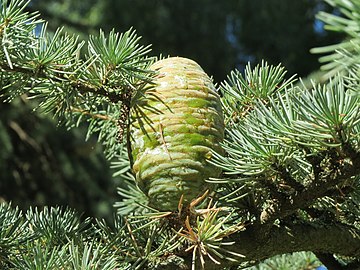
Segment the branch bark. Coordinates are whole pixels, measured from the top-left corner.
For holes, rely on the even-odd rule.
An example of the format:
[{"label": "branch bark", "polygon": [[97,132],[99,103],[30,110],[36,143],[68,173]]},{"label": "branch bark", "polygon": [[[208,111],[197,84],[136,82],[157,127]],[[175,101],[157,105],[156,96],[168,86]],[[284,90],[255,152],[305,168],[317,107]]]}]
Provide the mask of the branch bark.
[{"label": "branch bark", "polygon": [[[241,231],[230,236],[226,241],[233,241],[234,244],[226,248],[234,252],[244,255],[244,258],[236,262],[224,260],[221,261],[221,268],[238,265],[242,262],[256,261],[263,260],[281,254],[302,251],[310,251],[323,254],[328,253],[355,257],[360,256],[360,231],[351,226],[342,224],[329,224],[307,223],[286,226],[272,227],[270,233],[265,236],[257,226],[249,226],[245,231]],[[191,253],[186,257],[182,257],[182,261],[181,269],[191,269]],[[220,269],[218,265],[214,264],[211,260],[206,260],[206,270],[213,270]],[[184,268],[184,262],[186,260],[188,268]],[[174,261],[172,256],[171,264],[173,267]],[[162,266],[166,266],[166,262],[162,262]]]}]

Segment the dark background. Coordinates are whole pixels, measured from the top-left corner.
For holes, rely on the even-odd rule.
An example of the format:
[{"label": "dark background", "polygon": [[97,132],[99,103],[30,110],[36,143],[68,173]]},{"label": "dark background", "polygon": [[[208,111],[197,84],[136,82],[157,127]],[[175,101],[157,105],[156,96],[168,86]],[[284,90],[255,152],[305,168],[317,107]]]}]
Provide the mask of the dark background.
[{"label": "dark background", "polygon": [[[288,71],[289,76],[296,73],[304,78],[319,68],[318,56],[309,53],[311,48],[334,43],[340,40],[341,36],[324,31],[322,23],[314,17],[319,10],[336,12],[319,0],[228,0],[224,1],[212,0],[89,0],[85,1],[63,0],[33,0],[27,9],[31,11],[40,10],[41,17],[49,22],[48,29],[52,31],[61,26],[65,26],[66,31],[80,35],[81,39],[86,39],[89,34],[96,35],[101,28],[108,32],[113,28],[120,33],[133,27],[142,38],[141,43],[145,45],[152,44],[152,55],[184,56],[196,60],[216,82],[221,82],[235,68],[242,70],[247,63],[257,64],[263,59],[272,64],[282,63]],[[108,162],[103,156],[101,146],[96,143],[96,137],[85,142],[86,126],[70,130],[58,125],[51,115],[43,115],[32,110],[35,104],[20,98],[11,104],[0,103],[0,198],[21,207],[51,205],[68,205],[89,216],[95,216],[110,219],[113,213],[113,203],[121,198],[116,193],[116,187],[121,185],[121,180],[113,177]]]}]

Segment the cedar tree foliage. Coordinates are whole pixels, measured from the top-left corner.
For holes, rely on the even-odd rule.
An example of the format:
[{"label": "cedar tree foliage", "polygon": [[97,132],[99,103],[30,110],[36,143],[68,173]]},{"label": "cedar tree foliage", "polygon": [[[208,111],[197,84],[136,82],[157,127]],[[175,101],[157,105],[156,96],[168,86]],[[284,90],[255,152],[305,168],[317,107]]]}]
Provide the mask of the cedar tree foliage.
[{"label": "cedar tree foliage", "polygon": [[118,189],[123,199],[115,205],[117,209],[115,224],[109,225],[100,220],[81,219],[73,210],[58,207],[32,208],[23,213],[10,204],[2,204],[0,208],[0,265],[2,269],[231,269],[250,266],[275,255],[303,251],[313,252],[329,269],[357,269],[360,265],[360,107],[360,3],[356,0],[326,0],[330,4],[339,9],[339,14],[320,13],[319,17],[330,31],[346,32],[348,39],[339,44],[314,49],[314,53],[327,53],[322,59],[328,80],[325,84],[304,88],[295,76],[288,76],[281,66],[271,66],[264,62],[255,67],[247,66],[244,72],[234,70],[224,82],[217,84],[225,125],[221,151],[214,151],[208,160],[209,166],[216,166],[223,171],[206,180],[211,188],[188,203],[178,199],[177,207],[163,211],[149,204],[149,198],[136,185],[128,157],[129,131],[129,114],[156,86],[157,71],[150,68],[158,59],[150,55],[150,47],[142,45],[133,28],[123,33],[101,31],[84,42],[60,29],[53,33],[48,33],[46,24],[37,13],[24,12],[27,2],[20,0],[2,0],[0,4],[0,53],[1,97],[4,102],[10,102],[19,96],[37,100],[39,111],[52,114],[62,123],[73,129],[82,122],[88,122],[88,135],[96,134],[115,170],[125,181],[127,188]]}]

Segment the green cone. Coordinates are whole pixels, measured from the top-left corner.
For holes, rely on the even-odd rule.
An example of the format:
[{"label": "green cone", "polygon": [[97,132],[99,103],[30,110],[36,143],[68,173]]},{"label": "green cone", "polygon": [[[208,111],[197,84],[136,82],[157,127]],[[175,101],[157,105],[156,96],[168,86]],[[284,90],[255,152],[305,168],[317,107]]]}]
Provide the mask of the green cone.
[{"label": "green cone", "polygon": [[197,63],[185,58],[173,57],[156,62],[151,68],[158,72],[154,82],[156,86],[150,87],[131,109],[130,142],[131,158],[133,162],[132,168],[139,186],[144,193],[148,195],[151,206],[160,210],[176,210],[181,196],[183,194],[185,204],[203,194],[209,186],[205,179],[219,176],[221,170],[208,162],[212,155],[212,151],[219,153],[223,152],[220,145],[224,136],[224,123],[220,99],[211,80]]}]

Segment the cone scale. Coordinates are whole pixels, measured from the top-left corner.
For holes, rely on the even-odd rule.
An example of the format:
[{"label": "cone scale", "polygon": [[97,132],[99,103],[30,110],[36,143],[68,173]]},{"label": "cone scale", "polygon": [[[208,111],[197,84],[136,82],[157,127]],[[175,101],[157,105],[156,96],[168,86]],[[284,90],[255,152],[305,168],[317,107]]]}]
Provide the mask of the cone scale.
[{"label": "cone scale", "polygon": [[213,151],[222,154],[223,150],[220,145],[224,136],[224,123],[220,99],[210,78],[197,63],[189,59],[178,57],[172,57],[155,62],[151,68],[158,73],[152,86],[130,111],[130,121],[129,136],[132,166],[136,181],[139,187],[149,198],[150,205],[156,209],[172,211],[176,210],[181,196],[183,195],[184,203],[187,204],[204,193],[210,187],[206,180],[210,177],[218,177],[222,170],[207,162],[212,158]]}]

